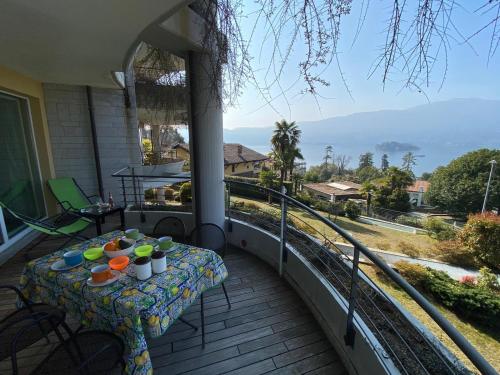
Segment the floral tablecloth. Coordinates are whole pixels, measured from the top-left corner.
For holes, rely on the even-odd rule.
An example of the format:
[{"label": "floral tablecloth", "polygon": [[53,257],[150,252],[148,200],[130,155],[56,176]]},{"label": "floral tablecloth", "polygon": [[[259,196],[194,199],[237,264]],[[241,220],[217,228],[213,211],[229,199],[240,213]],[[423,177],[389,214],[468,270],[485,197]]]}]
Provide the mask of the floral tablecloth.
[{"label": "floral tablecloth", "polygon": [[[176,243],[176,249],[167,258],[167,271],[144,281],[136,280],[133,265],[129,265],[116,282],[104,287],[89,287],[85,281],[91,276],[90,269],[96,265],[105,263],[109,260],[104,256],[95,261],[85,260],[82,265],[65,272],[55,272],[50,269],[51,264],[63,258],[62,254],[70,249],[83,251],[90,247],[100,246],[112,239],[123,235],[122,231],[114,231],[35,260],[28,262],[21,277],[20,287],[25,296],[32,300],[59,306],[73,316],[77,317],[86,326],[113,332],[122,338],[126,347],[126,372],[133,374],[152,374],[152,366],[145,337],[157,337],[163,334],[185,310],[195,301],[199,294],[221,283],[227,276],[227,270],[221,258],[212,251]],[[139,244],[153,244],[156,239],[145,237]],[[131,264],[136,255],[130,254]]]}]

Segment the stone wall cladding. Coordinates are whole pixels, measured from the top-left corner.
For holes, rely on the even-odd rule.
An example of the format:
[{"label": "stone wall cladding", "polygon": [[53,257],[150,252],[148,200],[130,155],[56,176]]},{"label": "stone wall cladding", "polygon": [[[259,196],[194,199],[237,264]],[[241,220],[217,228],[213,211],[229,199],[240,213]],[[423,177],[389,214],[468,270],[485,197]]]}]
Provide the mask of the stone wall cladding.
[{"label": "stone wall cladding", "polygon": [[[86,88],[82,86],[51,84],[44,84],[45,97],[49,127],[54,159],[56,177],[73,176],[87,194],[97,194],[98,190],[95,164],[87,99]],[[130,110],[126,108],[123,91],[119,89],[92,88],[93,103],[105,198],[111,192],[116,202],[121,203],[122,199],[120,179],[110,177],[114,172],[128,165],[140,163],[141,158],[138,140],[137,124],[129,114]]]},{"label": "stone wall cladding", "polygon": [[85,87],[68,85],[52,84],[44,84],[44,92],[49,130],[56,177],[74,177],[87,194],[97,194],[97,182],[91,135],[90,123],[86,95]]}]

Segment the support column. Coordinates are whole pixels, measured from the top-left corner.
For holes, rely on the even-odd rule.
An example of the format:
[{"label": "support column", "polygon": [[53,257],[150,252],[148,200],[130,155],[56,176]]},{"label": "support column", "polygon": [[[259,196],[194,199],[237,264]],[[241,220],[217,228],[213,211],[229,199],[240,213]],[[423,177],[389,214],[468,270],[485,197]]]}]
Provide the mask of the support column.
[{"label": "support column", "polygon": [[208,53],[190,52],[188,58],[188,72],[190,91],[190,142],[193,188],[193,195],[196,224],[205,223],[212,223],[224,228],[225,219],[224,192],[223,119],[223,113],[219,101],[213,94],[211,80],[221,78],[212,76],[214,69],[209,68],[211,63]]}]

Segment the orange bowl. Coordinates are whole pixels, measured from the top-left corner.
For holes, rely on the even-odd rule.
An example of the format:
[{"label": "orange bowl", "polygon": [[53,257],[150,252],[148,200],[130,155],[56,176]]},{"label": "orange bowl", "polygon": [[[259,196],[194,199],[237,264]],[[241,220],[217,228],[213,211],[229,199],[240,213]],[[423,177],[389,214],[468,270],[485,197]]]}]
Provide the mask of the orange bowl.
[{"label": "orange bowl", "polygon": [[119,257],[112,258],[108,263],[111,269],[120,271],[124,269],[128,266],[129,262],[129,257],[127,256],[117,256]]}]

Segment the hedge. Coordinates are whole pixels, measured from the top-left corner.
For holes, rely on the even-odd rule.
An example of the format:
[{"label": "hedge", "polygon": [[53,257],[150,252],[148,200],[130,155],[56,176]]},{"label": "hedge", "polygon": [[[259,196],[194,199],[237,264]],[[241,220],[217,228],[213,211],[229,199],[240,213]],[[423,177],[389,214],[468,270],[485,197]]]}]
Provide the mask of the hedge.
[{"label": "hedge", "polygon": [[464,283],[454,280],[445,272],[436,270],[418,265],[411,265],[406,262],[398,262],[395,265],[399,273],[406,278],[408,282],[425,293],[431,296],[441,304],[449,308],[458,315],[475,322],[484,325],[500,328],[500,295],[494,291],[485,289],[468,283]]},{"label": "hedge", "polygon": [[[265,200],[268,198],[268,194],[266,192],[259,189],[262,186],[259,186],[260,180],[257,178],[234,176],[225,176],[226,181],[242,182],[251,184],[256,186],[252,187],[241,185],[235,184],[231,184],[231,194],[234,194],[245,197],[258,199]],[[292,192],[292,188],[293,184],[289,181],[285,181],[284,185],[288,192]],[[279,191],[280,184],[279,180],[274,180],[275,184],[272,188]]]}]

